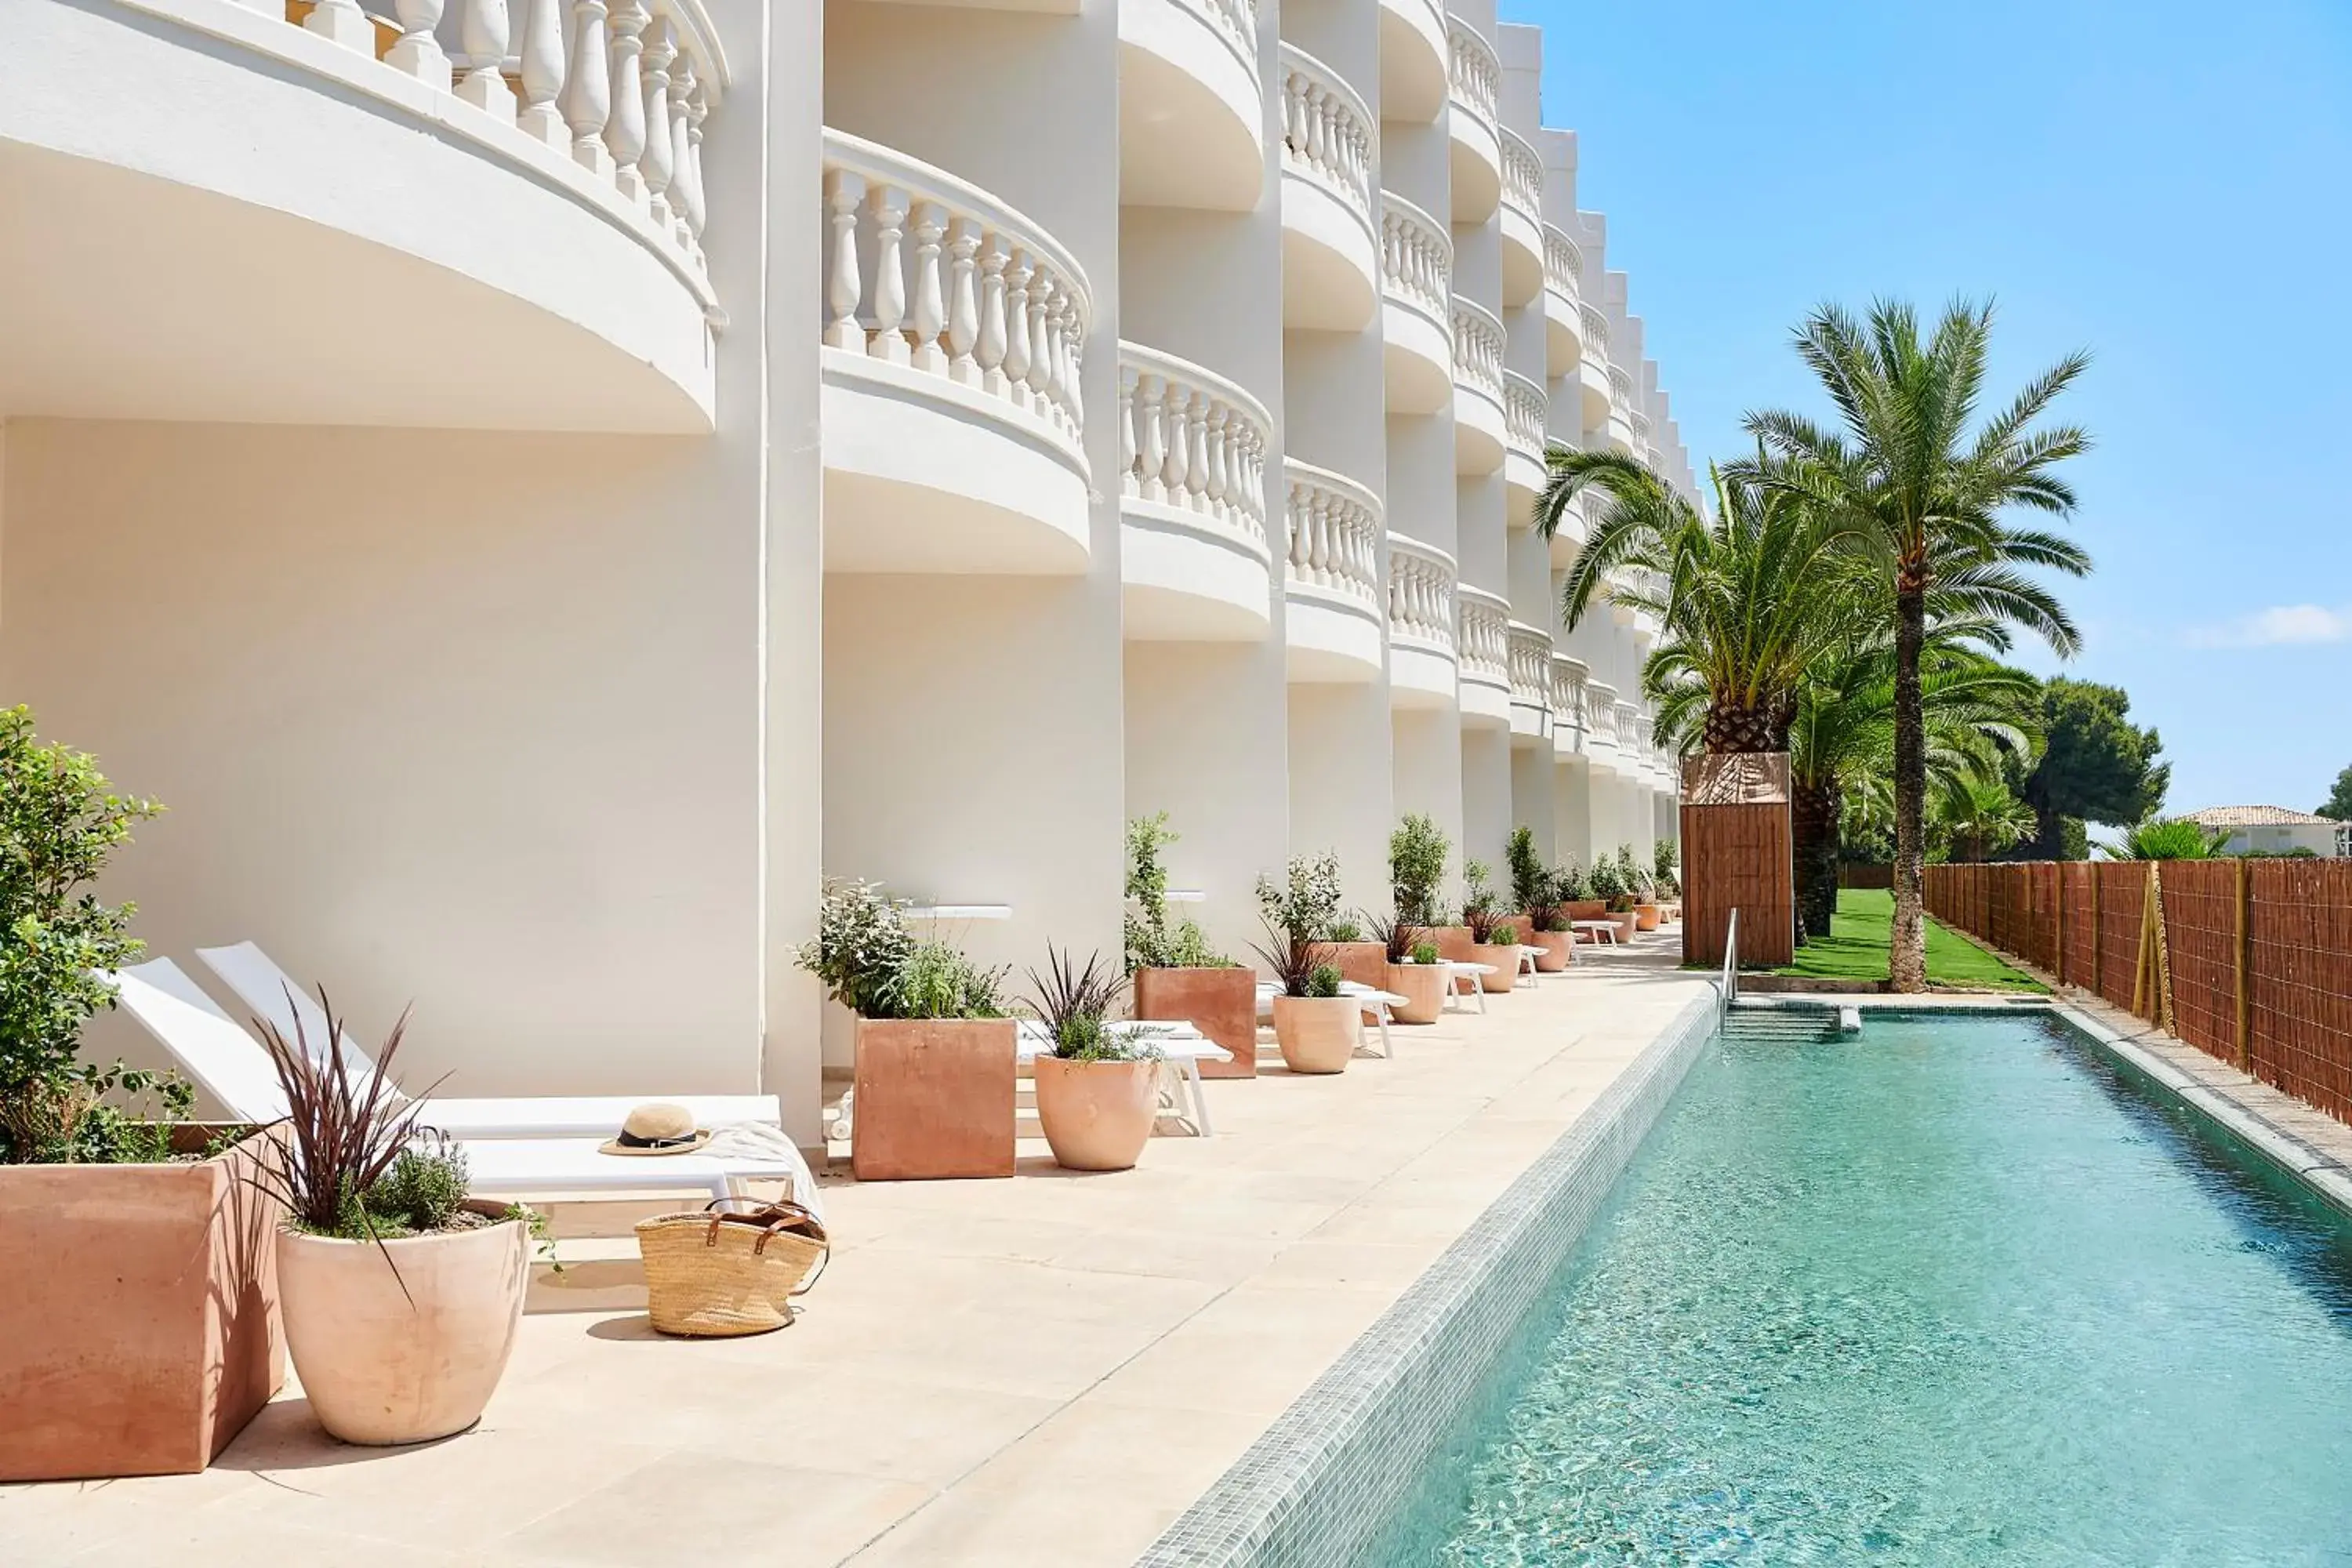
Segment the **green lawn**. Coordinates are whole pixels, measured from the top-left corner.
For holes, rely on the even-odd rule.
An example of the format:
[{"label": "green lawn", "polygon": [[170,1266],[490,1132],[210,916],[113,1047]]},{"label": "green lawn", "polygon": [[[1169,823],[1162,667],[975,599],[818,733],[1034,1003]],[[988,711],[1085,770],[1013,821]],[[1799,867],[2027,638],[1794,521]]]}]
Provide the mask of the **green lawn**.
[{"label": "green lawn", "polygon": [[[1881,889],[1842,889],[1830,938],[1811,940],[1798,950],[1794,964],[1769,972],[1780,974],[1845,980],[1882,981],[1888,977],[1893,900],[1891,891]],[[2032,991],[2044,989],[2032,978],[1932,920],[1927,922],[1927,971],[1932,984]]]}]

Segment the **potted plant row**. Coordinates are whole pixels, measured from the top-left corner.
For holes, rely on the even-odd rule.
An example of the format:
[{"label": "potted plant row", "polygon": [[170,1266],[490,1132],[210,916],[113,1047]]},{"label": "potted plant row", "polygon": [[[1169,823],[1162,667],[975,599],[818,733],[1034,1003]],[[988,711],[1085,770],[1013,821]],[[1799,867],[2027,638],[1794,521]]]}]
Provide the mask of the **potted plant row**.
[{"label": "potted plant row", "polygon": [[1441,889],[1452,846],[1450,840],[1426,814],[1407,815],[1391,835],[1389,847],[1392,897],[1397,918],[1412,925],[1448,960],[1471,963],[1472,932],[1467,925],[1452,921],[1441,900]]},{"label": "potted plant row", "polygon": [[1125,1170],[1136,1165],[1150,1135],[1158,1111],[1158,1048],[1113,1029],[1108,1023],[1126,984],[1121,975],[1097,954],[1089,955],[1082,970],[1065,950],[1050,950],[1047,975],[1030,971],[1031,1006],[1052,1043],[1032,1064],[1035,1105],[1041,1126],[1057,1163],[1071,1170],[1103,1172]]},{"label": "potted plant row", "polygon": [[1255,948],[1279,987],[1271,1007],[1277,1044],[1286,1068],[1296,1074],[1326,1075],[1344,1072],[1352,1058],[1360,1030],[1361,1003],[1339,991],[1343,977],[1331,961],[1330,948],[1307,931],[1286,929],[1268,921],[1266,941]]},{"label": "potted plant row", "polygon": [[1466,861],[1464,873],[1467,893],[1463,914],[1471,939],[1470,961],[1486,967],[1478,977],[1482,989],[1492,994],[1506,994],[1515,986],[1519,962],[1519,921],[1506,910],[1490,884],[1490,873],[1484,862]]},{"label": "potted plant row", "polygon": [[1139,1019],[1188,1023],[1231,1055],[1229,1062],[1201,1062],[1203,1078],[1247,1078],[1257,1071],[1257,997],[1255,973],[1212,949],[1196,921],[1171,916],[1164,850],[1180,840],[1162,814],[1128,822],[1125,931],[1126,961],[1131,982],[1134,1016]]},{"label": "potted plant row", "polygon": [[1371,928],[1383,951],[1383,989],[1403,999],[1391,1007],[1392,1022],[1420,1025],[1435,1024],[1443,1010],[1445,984],[1439,950],[1421,928],[1391,916],[1373,919]]}]

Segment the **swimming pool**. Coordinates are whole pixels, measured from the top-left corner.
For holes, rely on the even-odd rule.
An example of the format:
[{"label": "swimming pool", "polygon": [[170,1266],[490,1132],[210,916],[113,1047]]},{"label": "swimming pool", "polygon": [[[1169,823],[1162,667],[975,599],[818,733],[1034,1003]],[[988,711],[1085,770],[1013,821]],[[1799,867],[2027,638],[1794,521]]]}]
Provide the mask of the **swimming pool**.
[{"label": "swimming pool", "polygon": [[1388,1568],[1650,1563],[2352,1564],[2352,1223],[2047,1016],[1872,1015],[1858,1037],[1759,1037],[1737,1013],[1727,1037],[1706,1047],[1370,1561]]}]

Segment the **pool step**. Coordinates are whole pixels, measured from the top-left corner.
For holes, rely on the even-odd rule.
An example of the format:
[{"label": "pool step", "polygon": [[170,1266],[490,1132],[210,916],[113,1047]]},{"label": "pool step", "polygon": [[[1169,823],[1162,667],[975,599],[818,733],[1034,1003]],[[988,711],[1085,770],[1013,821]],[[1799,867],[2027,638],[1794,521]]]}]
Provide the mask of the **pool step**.
[{"label": "pool step", "polygon": [[1840,1010],[1825,1006],[1752,1006],[1742,1005],[1734,1006],[1724,1022],[1725,1037],[1739,1042],[1806,1044],[1838,1038],[1841,1031]]}]

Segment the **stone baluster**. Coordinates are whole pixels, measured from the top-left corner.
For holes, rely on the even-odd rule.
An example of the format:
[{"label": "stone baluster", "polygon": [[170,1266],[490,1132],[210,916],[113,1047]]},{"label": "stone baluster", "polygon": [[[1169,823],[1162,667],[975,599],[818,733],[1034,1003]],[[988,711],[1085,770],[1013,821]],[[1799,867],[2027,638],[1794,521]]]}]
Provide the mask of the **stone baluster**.
[{"label": "stone baluster", "polygon": [[516,100],[501,69],[509,45],[512,26],[507,0],[461,0],[459,36],[461,47],[471,63],[457,89],[457,96],[502,122],[511,124],[516,121]]},{"label": "stone baluster", "polygon": [[643,47],[642,33],[652,18],[641,0],[623,0],[610,11],[610,109],[604,133],[606,146],[613,159],[615,186],[624,198],[640,205],[646,202],[646,188],[637,165],[644,153],[647,139],[640,67]]},{"label": "stone baluster", "polygon": [[320,0],[303,24],[305,29],[327,37],[337,44],[373,56],[375,51],[375,30],[373,23],[354,0]]},{"label": "stone baluster", "polygon": [[562,105],[564,118],[572,133],[572,152],[575,161],[599,177],[610,179],[614,171],[613,157],[604,134],[610,113],[610,60],[606,35],[607,6],[604,0],[573,0],[574,35]]},{"label": "stone baluster", "polygon": [[833,253],[827,281],[828,320],[823,341],[829,346],[863,353],[866,342],[856,315],[863,294],[856,240],[857,210],[866,195],[866,181],[853,173],[837,170],[827,173],[825,196],[830,216]]},{"label": "stone baluster", "polygon": [[1160,376],[1145,374],[1139,377],[1138,436],[1138,488],[1142,499],[1157,501],[1164,499],[1167,493],[1164,474],[1168,453],[1165,440],[1164,410],[1165,384]]},{"label": "stone baluster", "polygon": [[940,240],[946,230],[946,213],[938,203],[926,201],[916,209],[912,232],[915,239],[915,286],[913,298],[914,367],[936,374],[948,374],[949,357],[941,341],[946,326],[946,295],[942,277]]},{"label": "stone baluster", "polygon": [[1007,310],[1005,271],[1010,256],[1001,238],[991,235],[982,259],[982,300],[981,328],[976,347],[982,390],[992,395],[1003,396],[1008,392],[1009,377],[1003,364],[1011,339]]},{"label": "stone baluster", "polygon": [[1040,262],[1033,274],[1030,331],[1029,378],[1032,389],[1031,407],[1050,420],[1055,417],[1054,353],[1049,324],[1058,303],[1058,280],[1048,268]]},{"label": "stone baluster", "polygon": [[1038,322],[1036,335],[1042,349],[1038,356],[1039,382],[1045,396],[1045,412],[1066,431],[1076,428],[1068,417],[1066,402],[1070,381],[1065,352],[1066,319],[1074,308],[1074,300],[1055,278]]},{"label": "stone baluster", "polygon": [[403,32],[383,58],[386,65],[443,91],[448,91],[452,79],[452,64],[435,36],[445,7],[445,0],[394,0],[394,10]]},{"label": "stone baluster", "polygon": [[524,103],[516,119],[520,128],[538,141],[559,150],[567,148],[571,137],[557,100],[565,84],[565,58],[561,16],[562,0],[519,0],[522,10],[522,37],[519,51]]},{"label": "stone baluster", "polygon": [[1202,510],[1207,480],[1207,424],[1211,401],[1207,394],[1195,391],[1189,400],[1185,435],[1187,455],[1186,503],[1191,510]]},{"label": "stone baluster", "polygon": [[1190,390],[1169,383],[1166,400],[1169,426],[1168,449],[1161,471],[1166,498],[1171,504],[1185,505],[1188,469],[1187,419],[1186,409],[1192,396]]},{"label": "stone baluster", "polygon": [[871,307],[872,329],[868,341],[868,355],[892,363],[906,364],[909,361],[908,346],[901,327],[906,314],[906,283],[901,243],[908,207],[908,193],[894,184],[876,185],[870,200],[875,227],[874,284]]},{"label": "stone baluster", "polygon": [[1064,338],[1064,366],[1066,378],[1065,404],[1074,435],[1082,430],[1084,416],[1082,374],[1084,359],[1084,330],[1076,297],[1073,294],[1066,296],[1065,304],[1067,323]]},{"label": "stone baluster", "polygon": [[698,80],[691,83],[688,106],[687,151],[679,160],[678,177],[685,178],[688,247],[698,261],[703,258],[700,237],[706,227],[705,188],[700,157],[703,136],[703,125],[709,111],[708,87]]},{"label": "stone baluster", "polygon": [[1122,365],[1119,371],[1118,432],[1120,447],[1119,470],[1122,490],[1129,494],[1139,493],[1140,487],[1137,471],[1139,450],[1135,419],[1135,407],[1139,374]]},{"label": "stone baluster", "polygon": [[1015,250],[1005,268],[1005,343],[1002,364],[1006,382],[1004,395],[1018,406],[1030,407],[1028,382],[1030,345],[1030,280],[1035,269],[1027,252]]},{"label": "stone baluster", "polygon": [[644,107],[645,147],[638,164],[646,190],[650,213],[656,225],[667,233],[675,220],[667,194],[675,172],[669,97],[671,82],[670,67],[679,55],[673,24],[664,16],[649,29],[642,59]]},{"label": "stone baluster", "polygon": [[695,162],[693,101],[701,89],[690,54],[681,52],[670,69],[670,89],[668,99],[671,178],[668,195],[673,234],[682,247],[693,250],[700,199],[698,171]]},{"label": "stone baluster", "polygon": [[961,384],[978,385],[981,369],[972,353],[981,331],[976,256],[982,238],[982,227],[976,219],[958,218],[953,221],[950,248],[952,260],[948,305],[948,345],[952,356],[950,374]]}]

